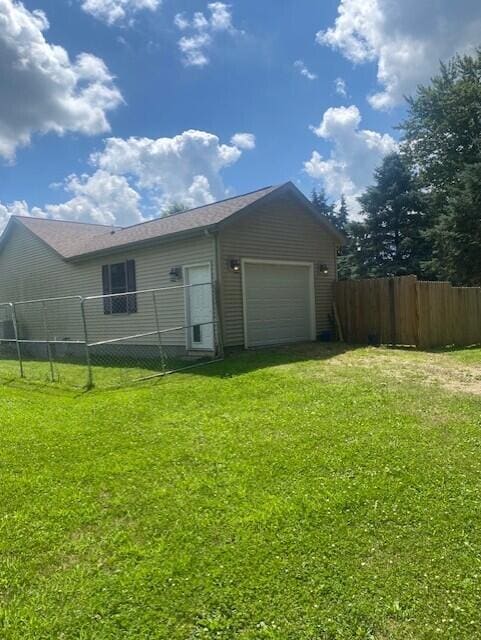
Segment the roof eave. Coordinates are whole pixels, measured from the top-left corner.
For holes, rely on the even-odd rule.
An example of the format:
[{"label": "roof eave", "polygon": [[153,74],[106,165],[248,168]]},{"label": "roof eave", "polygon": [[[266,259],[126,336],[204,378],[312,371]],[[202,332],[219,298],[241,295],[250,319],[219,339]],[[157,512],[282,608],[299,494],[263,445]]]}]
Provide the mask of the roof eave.
[{"label": "roof eave", "polygon": [[64,257],[67,262],[78,262],[100,256],[123,252],[129,250],[151,246],[166,242],[179,240],[215,232],[217,228],[217,224],[210,224],[192,229],[170,233],[163,236],[159,236],[142,240],[137,240],[112,247],[108,247],[75,255]]},{"label": "roof eave", "polygon": [[67,258],[62,254],[54,247],[31,229],[28,225],[24,224],[22,220],[22,216],[18,216],[12,215],[9,220],[0,238],[0,250],[1,250],[6,241],[11,228],[16,224],[24,229],[45,246],[63,260]]},{"label": "roof eave", "polygon": [[5,243],[12,227],[16,222],[15,217],[11,215],[5,227],[0,235],[0,250],[2,250],[3,246]]}]

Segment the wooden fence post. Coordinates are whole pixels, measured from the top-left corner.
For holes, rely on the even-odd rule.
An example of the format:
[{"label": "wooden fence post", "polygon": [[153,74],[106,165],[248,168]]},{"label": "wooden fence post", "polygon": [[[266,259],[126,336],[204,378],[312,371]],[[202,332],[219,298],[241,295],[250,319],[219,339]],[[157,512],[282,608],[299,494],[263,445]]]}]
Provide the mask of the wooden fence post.
[{"label": "wooden fence post", "polygon": [[396,322],[396,312],[395,289],[395,282],[394,278],[389,278],[389,298],[390,320],[390,345],[396,345],[397,341]]}]

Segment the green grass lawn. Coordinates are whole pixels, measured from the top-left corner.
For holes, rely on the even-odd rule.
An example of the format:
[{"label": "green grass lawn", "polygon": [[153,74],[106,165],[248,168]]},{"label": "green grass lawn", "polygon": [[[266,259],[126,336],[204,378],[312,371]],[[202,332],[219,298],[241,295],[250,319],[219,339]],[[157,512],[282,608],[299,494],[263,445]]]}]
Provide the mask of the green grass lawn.
[{"label": "green grass lawn", "polygon": [[[174,357],[168,354],[163,358],[143,358],[136,356],[106,355],[91,355],[92,371],[92,384],[99,389],[107,389],[125,387],[139,381],[159,376],[163,372],[171,373],[178,370],[189,369],[200,364],[212,361],[210,357],[190,358]],[[53,380],[58,388],[84,390],[88,387],[88,370],[85,357],[54,357],[51,366],[46,355],[43,359],[23,356],[22,361],[24,379],[30,384],[44,384],[49,383]],[[0,384],[15,381],[20,375],[20,368],[18,360],[0,351]]]},{"label": "green grass lawn", "polygon": [[[481,638],[481,349],[427,353],[413,351],[314,345],[271,352],[241,353],[219,363],[128,389],[82,393],[63,390],[54,385],[28,385],[15,380],[0,387],[0,639],[5,640],[231,640],[470,639]],[[0,363],[0,375],[7,379],[8,363]]]}]

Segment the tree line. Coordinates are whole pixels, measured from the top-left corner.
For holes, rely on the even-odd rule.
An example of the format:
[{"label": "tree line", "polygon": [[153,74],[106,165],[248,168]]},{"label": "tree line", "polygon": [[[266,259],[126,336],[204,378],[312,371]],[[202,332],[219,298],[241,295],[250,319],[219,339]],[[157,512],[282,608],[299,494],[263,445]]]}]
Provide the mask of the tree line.
[{"label": "tree line", "polygon": [[364,278],[416,274],[420,279],[447,280],[457,285],[481,286],[481,47],[473,55],[456,56],[448,64],[441,64],[439,73],[427,86],[419,86],[414,96],[406,98],[408,107],[406,119],[397,126],[402,133],[398,152],[388,155],[374,174],[373,182],[358,199],[361,209],[357,220],[350,219],[344,195],[337,206],[330,203],[322,189],[313,191],[311,202],[347,236],[347,243],[339,252],[338,274],[340,278]]}]

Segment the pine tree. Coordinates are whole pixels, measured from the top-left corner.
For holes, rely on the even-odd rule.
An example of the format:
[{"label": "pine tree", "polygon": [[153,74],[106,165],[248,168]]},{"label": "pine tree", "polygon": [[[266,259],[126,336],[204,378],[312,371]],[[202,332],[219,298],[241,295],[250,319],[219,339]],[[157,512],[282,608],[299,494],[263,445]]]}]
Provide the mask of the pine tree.
[{"label": "pine tree", "polygon": [[359,269],[356,260],[359,243],[357,236],[357,228],[355,222],[349,222],[349,212],[344,194],[342,193],[338,210],[336,213],[337,220],[336,225],[346,236],[347,241],[345,245],[338,249],[337,271],[339,279],[347,279],[353,277],[361,277]]},{"label": "pine tree", "polygon": [[174,201],[169,205],[165,208],[162,214],[162,217],[166,217],[178,214],[178,213],[182,213],[188,210],[188,207],[181,202]]},{"label": "pine tree", "polygon": [[348,223],[349,213],[346,201],[344,194],[342,194],[340,201],[339,209],[337,213],[337,227],[344,231]]},{"label": "pine tree", "polygon": [[367,239],[367,228],[363,221],[352,221],[347,223],[345,230],[347,241],[346,245],[340,249],[338,260],[338,278],[342,280],[347,279],[351,279],[364,278],[369,276],[367,264],[364,258],[364,249]]},{"label": "pine tree", "polygon": [[332,218],[334,210],[332,204],[329,204],[324,188],[317,190],[314,188],[311,195],[311,200],[314,205],[319,212],[320,213],[330,219]]},{"label": "pine tree", "polygon": [[375,184],[367,189],[359,199],[364,217],[362,222],[350,225],[349,231],[351,236],[348,257],[352,273],[358,277],[377,277],[413,274],[422,275],[421,263],[426,257],[426,242],[424,236],[424,226],[423,197],[416,187],[415,180],[400,154],[394,153],[385,157],[381,165],[375,172]]},{"label": "pine tree", "polygon": [[437,242],[442,258],[437,265],[437,269],[441,277],[445,277],[455,284],[462,284],[472,286],[481,286],[481,162],[466,166],[459,176],[459,184],[453,189],[444,212],[440,217],[436,230],[438,237]]},{"label": "pine tree", "polygon": [[340,209],[337,212],[334,204],[329,203],[324,189],[321,188],[318,192],[314,187],[311,196],[311,201],[319,212],[324,216],[339,230],[343,231],[346,223],[347,223],[347,208],[344,196],[342,196]]}]

